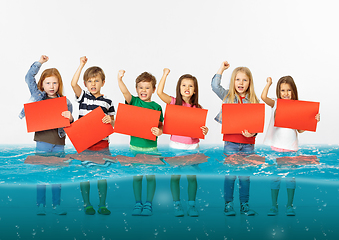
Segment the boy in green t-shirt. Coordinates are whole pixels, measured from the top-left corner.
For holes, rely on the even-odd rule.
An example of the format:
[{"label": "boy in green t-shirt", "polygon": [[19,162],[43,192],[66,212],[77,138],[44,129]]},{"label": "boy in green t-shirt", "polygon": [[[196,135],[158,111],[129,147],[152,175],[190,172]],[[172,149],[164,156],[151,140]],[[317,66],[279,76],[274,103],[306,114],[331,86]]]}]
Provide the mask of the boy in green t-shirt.
[{"label": "boy in green t-shirt", "polygon": [[[153,134],[158,137],[162,134],[163,124],[162,125],[163,119],[162,109],[160,105],[152,101],[151,100],[152,95],[155,91],[156,80],[154,76],[149,73],[145,72],[139,75],[136,80],[136,90],[139,97],[133,97],[122,80],[125,72],[124,70],[120,70],[118,74],[118,81],[119,87],[125,98],[127,104],[156,110],[161,111],[161,114],[158,127],[154,127],[150,129]],[[146,175],[147,185],[147,195],[146,202],[143,206],[142,201],[142,183],[143,175],[139,176],[133,176],[133,189],[136,202],[132,214],[134,216],[148,216],[152,215],[152,202],[154,195],[156,186],[155,175]],[[130,150],[138,152],[157,152],[157,140],[154,141],[146,139],[131,136],[130,145]]]}]

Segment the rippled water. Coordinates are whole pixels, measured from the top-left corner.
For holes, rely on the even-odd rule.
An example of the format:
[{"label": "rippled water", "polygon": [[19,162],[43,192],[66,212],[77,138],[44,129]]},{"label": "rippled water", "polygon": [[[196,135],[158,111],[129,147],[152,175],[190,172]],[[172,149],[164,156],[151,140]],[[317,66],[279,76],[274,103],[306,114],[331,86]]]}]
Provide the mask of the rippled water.
[{"label": "rippled water", "polygon": [[[154,156],[136,156],[128,150],[128,146],[110,146],[112,157],[107,157],[99,164],[92,166],[70,157],[62,166],[53,165],[54,158],[47,164],[30,164],[24,163],[28,156],[35,157],[34,145],[21,146],[1,145],[0,183],[0,239],[153,239],[297,239],[339,239],[339,233],[337,217],[339,213],[338,146],[304,146],[296,153],[282,153],[272,152],[268,147],[257,145],[255,151],[257,156],[251,160],[240,157],[225,158],[222,146],[201,146],[200,152],[187,152],[173,151],[164,146],[159,146],[159,154]],[[234,195],[235,217],[224,217],[224,174],[243,175],[251,175],[250,196],[250,207],[256,212],[256,216],[247,216],[240,214],[238,181]],[[135,203],[132,187],[132,176],[138,174],[156,174],[156,190],[153,202],[153,217],[138,217],[130,215]],[[186,214],[188,203],[186,173],[197,175],[198,187],[196,203],[200,217],[174,217],[172,196],[170,189],[170,177],[172,173],[181,174],[181,200]],[[267,213],[271,205],[270,176],[295,177],[297,185],[294,200],[296,216],[288,217],[284,214],[287,197],[285,181],[282,181],[278,201],[280,214],[268,218]],[[96,211],[99,203],[97,179],[107,179],[108,187],[106,203],[112,214],[108,216],[97,214],[90,216],[84,214],[83,205],[79,182],[90,179],[90,200]],[[68,212],[64,217],[52,213],[50,183],[62,183],[61,206]],[[47,183],[46,216],[36,216],[36,183]],[[159,165],[145,165],[140,163],[126,164],[125,159],[136,161],[141,159],[155,160]],[[306,156],[291,164],[283,164],[279,158]],[[187,160],[173,166],[167,157],[183,156]],[[66,155],[76,153],[72,147],[66,147]],[[143,202],[146,197],[146,180],[143,182]],[[194,165],[194,161],[204,160],[204,155],[208,161]],[[308,159],[317,160],[309,164],[305,164]],[[117,155],[117,162],[105,161],[114,159]]]},{"label": "rippled water", "polygon": [[[339,169],[338,161],[339,157],[339,148],[337,145],[329,146],[306,145],[301,147],[297,153],[279,153],[271,151],[267,146],[260,145],[256,145],[255,154],[261,157],[265,157],[265,162],[244,162],[237,159],[231,163],[225,161],[225,157],[222,146],[205,145],[201,146],[199,152],[179,151],[174,151],[165,146],[159,146],[159,155],[151,156],[159,163],[154,165],[142,164],[143,159],[132,154],[129,150],[128,146],[110,146],[111,158],[117,157],[117,162],[106,161],[106,163],[84,166],[84,162],[73,158],[68,159],[63,167],[52,163],[48,165],[41,164],[25,164],[26,157],[35,155],[35,149],[33,145],[24,146],[2,145],[0,148],[0,183],[8,184],[15,183],[27,184],[32,183],[60,183],[79,182],[85,180],[89,180],[119,178],[126,176],[132,176],[138,174],[150,174],[169,175],[174,173],[187,174],[192,173],[202,175],[223,175],[227,174],[257,176],[270,176],[274,175],[285,176],[292,176],[300,178],[325,179],[336,181],[338,179]],[[190,166],[174,166],[169,164],[165,158],[184,155],[188,162],[197,154],[201,154],[198,156],[206,156],[207,161],[199,164],[189,163]],[[318,159],[318,164],[306,164],[302,161],[298,161],[294,164],[290,165],[278,165],[276,159],[288,156],[306,156],[310,157],[314,156]],[[135,164],[127,164],[119,160],[123,155],[142,162]],[[66,159],[68,154],[77,154],[73,148],[69,146],[65,147]],[[103,158],[103,162],[110,159]],[[89,155],[88,160],[92,159]]]}]

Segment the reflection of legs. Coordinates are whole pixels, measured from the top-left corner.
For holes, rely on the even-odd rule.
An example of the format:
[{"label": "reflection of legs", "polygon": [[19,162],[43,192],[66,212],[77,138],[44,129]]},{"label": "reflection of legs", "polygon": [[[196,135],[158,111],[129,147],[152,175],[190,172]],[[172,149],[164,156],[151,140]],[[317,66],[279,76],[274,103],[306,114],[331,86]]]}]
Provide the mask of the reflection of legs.
[{"label": "reflection of legs", "polygon": [[293,204],[294,196],[295,192],[296,184],[295,178],[286,178],[285,182],[286,180],[287,196],[288,200],[287,201],[287,207],[291,206],[292,208]]},{"label": "reflection of legs", "polygon": [[61,199],[60,201],[61,195],[61,184],[53,184],[52,187],[52,198],[53,206],[55,206],[60,205]]},{"label": "reflection of legs", "polygon": [[181,175],[171,175],[170,186],[171,191],[173,199],[173,201],[180,201],[180,183],[179,185],[180,181]]},{"label": "reflection of legs", "polygon": [[151,203],[153,200],[155,192],[156,186],[156,184],[155,175],[146,175],[147,185],[147,196],[146,201]]},{"label": "reflection of legs", "polygon": [[171,176],[170,187],[174,203],[174,216],[176,217],[180,217],[184,216],[184,212],[180,201],[180,181],[181,175],[173,175]]},{"label": "reflection of legs", "polygon": [[196,175],[187,175],[188,187],[188,200],[191,201],[195,201],[197,192],[197,182]]},{"label": "reflection of legs", "polygon": [[38,207],[41,203],[44,206],[46,206],[46,185],[37,185],[37,205]]},{"label": "reflection of legs", "polygon": [[90,182],[88,181],[86,182],[81,182],[80,185],[81,192],[83,199],[84,203],[84,207],[90,206],[91,205],[90,202],[89,198],[90,190]]},{"label": "reflection of legs", "polygon": [[227,175],[225,176],[224,185],[224,196],[225,202],[232,202],[233,200],[234,189],[234,185],[236,178],[236,176],[231,175]]},{"label": "reflection of legs", "polygon": [[189,206],[187,214],[191,217],[198,217],[199,215],[199,213],[195,206],[195,202],[197,190],[197,182],[196,175],[187,175],[188,185],[188,200]]},{"label": "reflection of legs", "polygon": [[289,206],[293,206],[294,195],[295,193],[295,189],[287,188],[287,195],[288,199],[287,203],[287,207]]},{"label": "reflection of legs", "polygon": [[141,175],[139,176],[133,176],[133,187],[134,195],[136,202],[140,202],[143,200],[141,199],[142,193],[142,182],[143,176]]},{"label": "reflection of legs", "polygon": [[99,206],[106,206],[107,187],[107,180],[103,179],[105,180],[98,180],[97,184],[98,188],[99,200]]},{"label": "reflection of legs", "polygon": [[296,185],[295,178],[286,178],[285,180],[286,182],[287,194],[288,202],[287,200],[286,211],[286,215],[289,216],[295,216],[295,213],[293,207],[293,203],[295,191]]},{"label": "reflection of legs", "polygon": [[272,178],[271,179],[271,194],[272,206],[267,214],[269,216],[276,216],[278,213],[278,203],[277,203],[280,186],[281,181],[281,177],[274,177]]},{"label": "reflection of legs", "polygon": [[280,190],[281,177],[276,177],[271,179],[271,192],[272,206],[276,207],[277,209],[278,205],[277,200],[278,200],[279,188]]},{"label": "reflection of legs", "polygon": [[250,181],[250,177],[248,176],[239,176],[239,195],[240,203],[248,202],[249,200],[249,195]]}]

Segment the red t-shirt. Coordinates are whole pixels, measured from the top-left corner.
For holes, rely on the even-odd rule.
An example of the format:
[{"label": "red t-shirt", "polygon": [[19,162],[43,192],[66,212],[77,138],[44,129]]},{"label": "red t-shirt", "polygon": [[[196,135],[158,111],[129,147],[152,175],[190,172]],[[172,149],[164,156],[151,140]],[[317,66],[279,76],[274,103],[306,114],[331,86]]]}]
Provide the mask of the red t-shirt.
[{"label": "red t-shirt", "polygon": [[[255,137],[246,137],[241,134],[224,134],[223,137],[223,141],[227,141],[237,143],[251,144],[255,144]],[[240,95],[240,101],[241,105],[243,103],[243,99],[245,99],[245,97],[241,97]]]}]

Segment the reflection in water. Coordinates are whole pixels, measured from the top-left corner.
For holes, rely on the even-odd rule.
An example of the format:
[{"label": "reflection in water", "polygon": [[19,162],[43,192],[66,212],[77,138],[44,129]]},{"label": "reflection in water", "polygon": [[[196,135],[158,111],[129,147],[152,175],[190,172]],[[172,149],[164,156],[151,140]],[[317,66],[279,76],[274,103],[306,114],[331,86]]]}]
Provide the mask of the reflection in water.
[{"label": "reflection in water", "polygon": [[[270,189],[272,177],[251,177],[251,205],[257,213],[254,217],[241,214],[239,204],[234,205],[235,216],[224,217],[224,203],[223,188],[224,176],[197,176],[199,185],[197,193],[196,206],[199,212],[199,217],[194,218],[187,216],[188,203],[187,199],[182,199],[184,215],[176,218],[173,214],[172,196],[170,190],[170,176],[156,176],[157,188],[153,201],[153,215],[148,217],[138,216],[132,216],[132,210],[134,203],[132,184],[133,177],[107,180],[107,205],[112,213],[106,216],[95,212],[93,216],[84,214],[82,197],[77,183],[63,184],[62,203],[68,215],[57,215],[53,213],[51,198],[47,197],[46,216],[36,216],[34,207],[35,185],[1,185],[0,218],[1,239],[62,239],[91,239],[174,239],[286,239],[295,239],[296,237],[304,239],[337,239],[339,232],[336,219],[339,213],[338,192],[338,183],[334,182],[303,180],[298,181],[298,190],[294,203],[297,213],[296,217],[287,217],[283,211],[279,211],[276,216],[267,217],[267,210],[271,204]],[[100,204],[96,191],[91,191],[90,196],[94,207]],[[286,194],[281,194],[279,201],[284,208],[283,203],[289,203]],[[187,181],[182,181],[181,186],[181,191],[187,191]],[[98,181],[90,181],[91,187],[95,187]],[[240,194],[235,187],[235,195]],[[282,185],[286,184],[282,180]],[[51,191],[47,191],[48,196]],[[147,196],[142,199],[146,200]]]},{"label": "reflection in water", "polygon": [[[339,235],[336,218],[339,213],[338,186],[337,149],[317,148],[311,147],[301,149],[298,156],[289,156],[278,153],[273,153],[264,148],[257,148],[255,154],[224,156],[223,149],[215,148],[202,149],[197,153],[182,155],[165,150],[159,155],[131,154],[127,151],[113,150],[110,154],[78,155],[69,151],[63,158],[31,155],[35,153],[29,149],[13,156],[5,150],[1,152],[0,181],[0,239],[60,239],[61,235],[65,239],[174,239],[293,239],[297,238],[310,239],[337,239]],[[53,185],[62,182],[62,192],[61,196],[43,188],[41,204],[46,201],[45,216],[37,215],[35,206],[36,184],[43,185],[56,190]],[[152,199],[153,216],[146,216],[139,214],[133,214],[136,196],[143,202]],[[240,203],[242,198],[246,198],[254,214],[243,214]],[[198,213],[196,217],[188,217],[191,198],[195,198],[195,206]],[[58,203],[58,198],[66,215],[58,215],[51,205]],[[173,199],[181,202],[180,214],[173,213]],[[233,214],[225,216],[225,202],[232,202]],[[133,178],[137,178],[135,182],[139,185],[140,192],[136,194],[133,190]],[[143,175],[155,184],[147,185],[147,181],[142,181]],[[279,196],[280,185],[287,188],[287,195],[284,190]],[[247,177],[241,176],[251,176],[251,184],[246,185]],[[225,184],[225,175],[229,179],[230,187]],[[79,186],[79,182],[86,184],[85,190]],[[141,195],[141,189],[147,189],[145,194]],[[181,178],[188,179],[179,183]],[[232,195],[232,200],[226,200]],[[142,204],[139,210],[144,210]],[[236,196],[240,197],[239,203]]]}]

